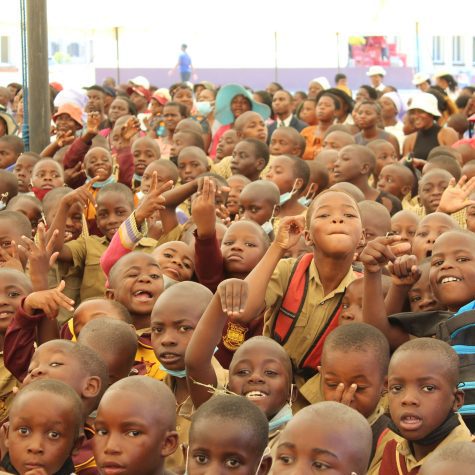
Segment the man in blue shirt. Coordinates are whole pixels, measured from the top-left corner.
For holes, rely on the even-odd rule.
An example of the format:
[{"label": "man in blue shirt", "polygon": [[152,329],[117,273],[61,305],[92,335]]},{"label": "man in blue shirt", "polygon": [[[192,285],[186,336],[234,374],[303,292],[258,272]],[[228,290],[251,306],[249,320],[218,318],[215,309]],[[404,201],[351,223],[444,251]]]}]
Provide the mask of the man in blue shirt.
[{"label": "man in blue shirt", "polygon": [[191,75],[193,71],[192,61],[191,58],[186,51],[187,49],[187,44],[182,44],[181,48],[182,52],[178,58],[178,62],[174,69],[179,68],[181,79],[182,82],[186,82],[190,80]]}]

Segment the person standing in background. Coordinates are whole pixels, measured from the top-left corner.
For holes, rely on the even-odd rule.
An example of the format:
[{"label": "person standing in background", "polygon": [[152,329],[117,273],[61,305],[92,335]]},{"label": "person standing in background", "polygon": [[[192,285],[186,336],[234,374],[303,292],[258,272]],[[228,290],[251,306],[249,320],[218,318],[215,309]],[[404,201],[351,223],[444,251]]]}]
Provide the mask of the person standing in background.
[{"label": "person standing in background", "polygon": [[179,56],[178,61],[174,68],[170,71],[169,75],[173,75],[172,74],[178,67],[181,79],[181,82],[185,82],[189,81],[193,72],[192,62],[191,58],[187,52],[187,45],[182,43],[181,48],[182,53]]}]

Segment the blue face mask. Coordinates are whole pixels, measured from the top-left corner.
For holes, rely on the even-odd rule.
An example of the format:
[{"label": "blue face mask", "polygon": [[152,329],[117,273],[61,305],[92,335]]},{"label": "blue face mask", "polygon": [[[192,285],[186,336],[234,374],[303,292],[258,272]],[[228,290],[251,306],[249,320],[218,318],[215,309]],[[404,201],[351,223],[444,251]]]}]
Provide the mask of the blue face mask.
[{"label": "blue face mask", "polygon": [[308,198],[304,197],[301,197],[298,201],[300,204],[306,207],[308,207],[310,204],[312,200]]},{"label": "blue face mask", "polygon": [[293,192],[287,192],[281,195],[280,196],[279,204],[282,206],[283,205],[290,200],[293,194],[291,193]]},{"label": "blue face mask", "polygon": [[[98,189],[103,187],[109,184],[116,183],[116,180],[114,176],[112,174],[109,178],[101,182],[96,182],[91,186],[96,189]],[[88,177],[86,182],[90,181],[91,179],[92,178]]]},{"label": "blue face mask", "polygon": [[196,111],[197,111],[199,115],[207,116],[212,110],[213,109],[211,103],[208,101],[203,101],[201,102],[196,102],[195,105]]},{"label": "blue face mask", "polygon": [[168,369],[164,367],[160,362],[159,365],[160,370],[164,371],[171,376],[173,376],[177,378],[186,378],[186,369],[177,371]]},{"label": "blue face mask", "polygon": [[270,221],[267,221],[261,225],[262,228],[266,234],[270,234],[273,230],[273,227]]}]

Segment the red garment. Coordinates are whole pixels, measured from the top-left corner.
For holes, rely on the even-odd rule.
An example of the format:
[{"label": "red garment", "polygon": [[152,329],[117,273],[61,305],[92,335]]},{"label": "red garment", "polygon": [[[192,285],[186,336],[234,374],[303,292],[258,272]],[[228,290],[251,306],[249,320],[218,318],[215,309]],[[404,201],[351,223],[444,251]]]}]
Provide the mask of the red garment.
[{"label": "red garment", "polygon": [[43,189],[36,187],[32,187],[32,192],[34,193],[35,197],[41,201],[43,201],[44,198],[49,191],[51,191],[51,189]]},{"label": "red garment", "polygon": [[232,128],[232,124],[227,124],[229,125],[224,125],[219,128],[214,134],[209,152],[209,155],[214,161],[216,157],[217,148],[219,140],[224,133]]},{"label": "red garment", "polygon": [[[215,293],[219,284],[228,277],[224,270],[224,262],[218,241],[215,234],[212,238],[201,239],[197,237],[197,233],[195,231],[195,273],[199,282],[210,290]],[[232,358],[237,348],[245,341],[257,335],[262,335],[263,331],[263,313],[247,325],[237,325],[227,319],[226,323],[223,329],[222,337],[215,356],[224,369],[228,369]]]},{"label": "red garment", "polygon": [[[63,166],[65,170],[73,168],[77,165],[78,162],[82,162],[86,154],[89,150],[92,145],[92,142],[86,143],[80,138],[76,138],[71,145],[67,151],[63,159]],[[78,176],[74,181],[69,183],[72,188],[77,188],[85,183],[85,175],[83,176]]]},{"label": "red garment", "polygon": [[388,442],[385,447],[382,458],[379,474],[384,475],[401,475],[401,474],[398,468],[398,463],[397,458],[399,459],[399,463],[402,471],[402,475],[418,475],[420,467],[416,467],[412,470],[408,471],[405,460],[405,457],[397,451],[397,441],[393,439]]},{"label": "red garment", "polygon": [[38,322],[42,319],[46,317],[44,313],[38,313],[35,315],[30,315],[26,313],[23,306],[25,300],[23,299],[20,306],[17,310],[15,315],[9,325],[5,335],[4,348],[3,352],[5,366],[21,383],[27,374],[30,362],[35,350],[34,345],[36,338],[36,331]]}]

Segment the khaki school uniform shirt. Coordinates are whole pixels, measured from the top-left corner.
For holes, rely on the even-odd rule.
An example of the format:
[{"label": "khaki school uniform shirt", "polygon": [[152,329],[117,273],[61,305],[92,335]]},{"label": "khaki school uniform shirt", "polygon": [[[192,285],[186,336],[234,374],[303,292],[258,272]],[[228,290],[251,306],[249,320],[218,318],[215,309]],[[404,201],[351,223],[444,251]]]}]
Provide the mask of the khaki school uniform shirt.
[{"label": "khaki school uniform shirt", "polygon": [[[325,295],[314,260],[312,260],[309,270],[309,283],[307,293],[302,311],[284,347],[296,366],[299,366],[307,352],[334,312],[346,288],[355,278],[352,268],[350,267],[347,273],[335,290]],[[266,311],[264,317],[264,335],[269,336],[284,295],[287,289],[291,273],[297,259],[281,259],[277,265],[266,290],[265,301]],[[302,386],[303,380],[297,385]]]}]

